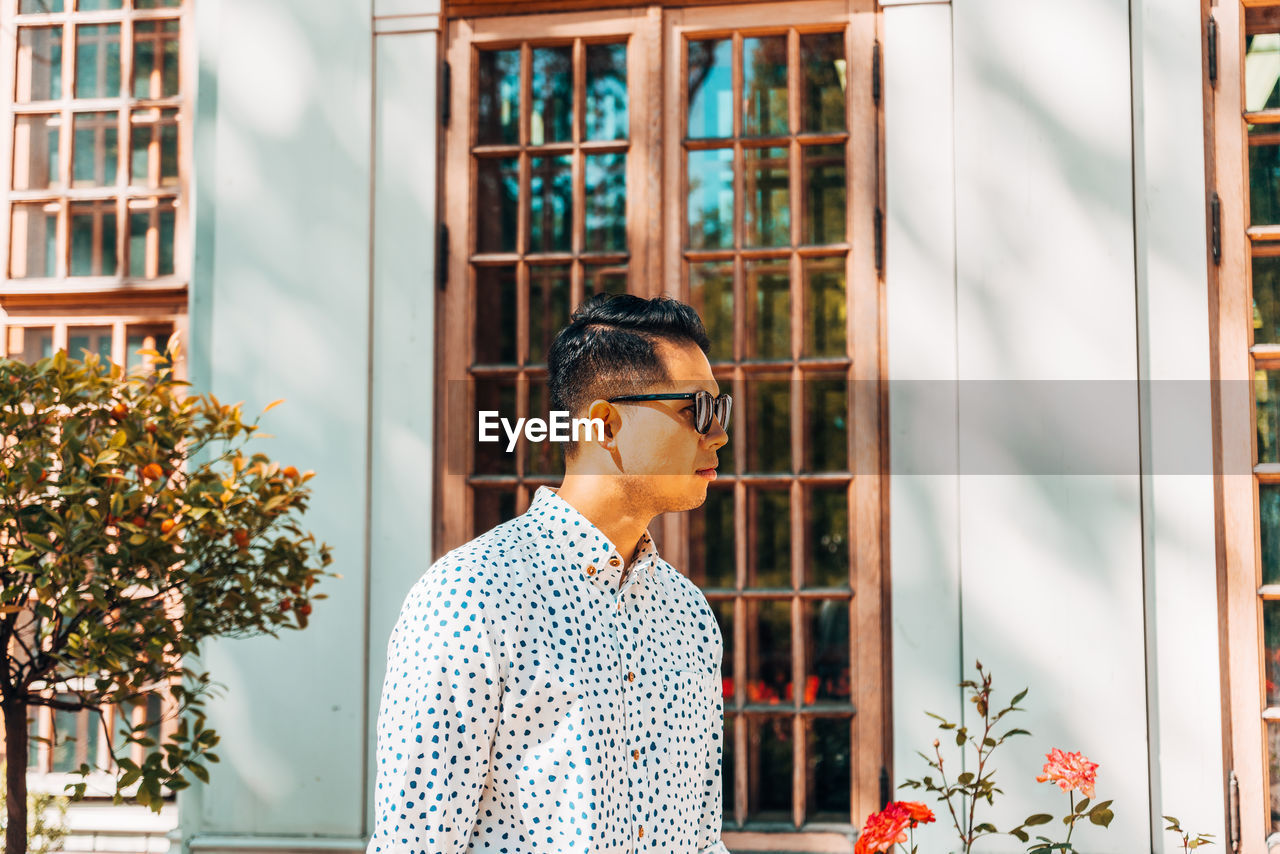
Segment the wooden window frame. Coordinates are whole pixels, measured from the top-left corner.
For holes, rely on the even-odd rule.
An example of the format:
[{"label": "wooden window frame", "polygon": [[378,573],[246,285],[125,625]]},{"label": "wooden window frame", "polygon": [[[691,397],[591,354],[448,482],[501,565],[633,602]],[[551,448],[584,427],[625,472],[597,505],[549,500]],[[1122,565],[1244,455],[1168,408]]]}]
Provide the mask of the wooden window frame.
[{"label": "wooden window frame", "polygon": [[[682,250],[686,205],[680,115],[684,35],[696,32],[699,37],[733,31],[829,30],[836,21],[846,27],[846,114],[851,117],[846,152],[849,245],[846,253],[848,359],[801,359],[803,311],[792,310],[793,359],[770,367],[799,378],[806,368],[847,370],[854,420],[849,431],[849,540],[853,589],[848,591],[851,670],[851,825],[748,826],[723,830],[727,846],[741,850],[851,851],[854,833],[864,817],[882,806],[884,775],[891,775],[891,699],[889,697],[884,287],[876,266],[876,215],[882,208],[881,113],[872,96],[872,48],[878,39],[879,15],[869,0],[802,0],[788,4],[787,20],[780,26],[776,5],[735,4],[730,21],[719,2],[664,9],[666,3],[633,4],[623,9],[599,9],[602,4],[521,4],[521,10],[539,14],[535,28],[529,14],[462,18],[460,11],[513,10],[500,4],[448,4],[445,58],[449,62],[452,110],[444,141],[442,195],[449,258],[437,315],[451,321],[442,325],[437,340],[436,410],[447,414],[437,436],[434,558],[473,537],[469,414],[474,410],[468,382],[475,310],[472,278],[476,200],[473,123],[477,114],[477,47],[501,48],[532,39],[547,44],[572,39],[626,36],[629,40],[631,146],[627,171],[631,293],[688,298],[687,265]],[[803,544],[799,541],[809,483],[825,483],[823,475],[779,474],[778,480],[791,487],[793,611],[832,591],[803,589]],[[793,804],[798,818],[805,804],[804,717],[833,710],[801,709],[802,691],[795,690],[794,703],[767,708],[747,703],[740,678],[725,711],[771,711],[790,716],[799,745],[793,759]],[[743,555],[737,556],[733,663],[725,668],[746,675],[746,600],[770,591],[743,591]],[[668,514],[653,527],[665,557],[678,567],[687,566],[687,514]],[[747,798],[745,774],[734,774],[735,792],[724,804],[725,820],[745,818]],[[721,365],[715,373],[740,395],[746,375],[763,366]],[[559,478],[502,477],[518,488],[516,512],[522,512],[538,483]],[[793,615],[793,666],[802,668],[804,621]],[[739,749],[733,751],[739,766],[744,762],[747,720],[736,714],[734,736]],[[747,519],[736,513],[738,551],[745,554]],[[766,475],[740,476],[731,488],[741,493]],[[735,321],[735,353],[740,355],[746,333],[741,320]],[[580,278],[573,279],[570,305],[577,305],[585,294]],[[545,9],[594,5],[599,11],[543,13]],[[799,230],[802,213],[792,193],[792,229]],[[807,249],[780,251],[798,267]],[[790,142],[790,161],[798,185],[798,148]],[[517,360],[525,352],[525,329],[517,328]],[[792,419],[803,419],[803,407],[792,404]],[[736,209],[742,206],[741,188],[735,193]],[[581,199],[575,199],[575,213],[581,216]]]},{"label": "wooden window frame", "polygon": [[1238,840],[1240,854],[1266,854],[1269,822],[1266,723],[1280,716],[1265,709],[1262,602],[1280,598],[1280,587],[1262,585],[1260,526],[1258,522],[1260,483],[1280,483],[1280,466],[1255,463],[1257,438],[1254,408],[1254,369],[1280,363],[1280,346],[1252,345],[1251,270],[1253,240],[1280,237],[1280,228],[1249,226],[1248,142],[1244,106],[1244,51],[1246,7],[1280,7],[1274,2],[1224,0],[1211,6],[1209,0],[1202,0],[1204,26],[1217,28],[1217,81],[1211,85],[1207,55],[1205,76],[1206,158],[1209,199],[1210,242],[1220,240],[1218,264],[1210,252],[1209,287],[1211,370],[1213,382],[1216,530],[1220,611],[1221,664],[1229,802],[1228,826],[1236,837],[1223,841],[1229,846]]},{"label": "wooden window frame", "polygon": [[[0,18],[10,25],[0,30],[0,68],[16,69],[18,29],[31,26],[62,26],[63,40],[61,98],[20,105],[16,100],[16,79],[5,76],[15,88],[0,94],[4,108],[0,123],[0,187],[6,205],[0,218],[0,244],[7,250],[0,271],[0,303],[14,296],[78,294],[102,296],[104,303],[119,292],[185,293],[191,273],[191,177],[194,160],[193,147],[194,92],[196,76],[193,0],[183,0],[179,6],[150,9],[123,8],[116,10],[17,14],[19,0],[0,0]],[[117,275],[69,276],[70,243],[69,222],[70,206],[77,201],[114,201],[117,208]],[[133,23],[156,20],[179,20],[179,92],[176,96],[135,98],[133,86]],[[59,155],[60,187],[48,189],[13,191],[13,137],[18,115],[51,113],[61,116]],[[10,233],[13,204],[25,201],[59,203],[55,270],[52,276],[10,279]],[[151,109],[178,109],[178,181],[171,185],[135,185],[132,176],[132,135],[135,114]],[[130,276],[128,253],[131,201],[145,203],[155,199],[176,201],[172,274],[150,278]],[[121,94],[113,98],[75,99],[75,26],[120,23]],[[93,111],[110,111],[118,114],[117,182],[109,186],[76,188],[71,185],[74,136],[73,115]],[[146,270],[155,270],[158,250],[149,239]]]}]

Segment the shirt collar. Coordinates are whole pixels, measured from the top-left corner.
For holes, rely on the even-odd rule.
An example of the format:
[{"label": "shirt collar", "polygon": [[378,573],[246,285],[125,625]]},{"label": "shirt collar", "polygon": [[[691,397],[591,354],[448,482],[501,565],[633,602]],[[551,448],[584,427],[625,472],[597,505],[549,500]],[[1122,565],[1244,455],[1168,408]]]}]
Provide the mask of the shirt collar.
[{"label": "shirt collar", "polygon": [[[549,487],[541,486],[537,490],[525,515],[529,516],[540,530],[542,539],[562,553],[566,566],[578,572],[592,584],[612,592],[618,592],[625,563],[625,559],[609,539],[590,521]],[[651,575],[659,554],[647,529],[637,545],[636,557],[631,566],[630,577],[642,572]]]}]

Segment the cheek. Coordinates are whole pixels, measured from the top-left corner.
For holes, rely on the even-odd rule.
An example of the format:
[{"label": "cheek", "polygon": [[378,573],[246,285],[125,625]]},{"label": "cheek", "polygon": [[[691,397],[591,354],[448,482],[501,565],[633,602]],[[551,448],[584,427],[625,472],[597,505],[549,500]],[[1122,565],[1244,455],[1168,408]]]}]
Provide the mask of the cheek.
[{"label": "cheek", "polygon": [[633,419],[631,431],[623,431],[619,438],[619,450],[624,469],[630,473],[661,474],[691,474],[693,464],[697,457],[697,434],[667,417],[658,415]]}]

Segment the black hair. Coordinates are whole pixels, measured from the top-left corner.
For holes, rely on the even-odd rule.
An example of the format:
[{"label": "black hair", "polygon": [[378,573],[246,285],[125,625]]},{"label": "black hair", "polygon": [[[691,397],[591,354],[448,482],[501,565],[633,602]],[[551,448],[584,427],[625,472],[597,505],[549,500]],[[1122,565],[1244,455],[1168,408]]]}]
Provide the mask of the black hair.
[{"label": "black hair", "polygon": [[[696,344],[704,354],[709,352],[710,342],[700,317],[691,306],[669,297],[644,298],[629,294],[611,295],[601,293],[588,298],[574,311],[567,326],[558,333],[548,353],[548,389],[551,410],[567,410],[571,417],[579,417],[594,399],[648,392],[654,385],[671,379],[655,346],[659,341]],[[572,455],[575,445],[565,449]]]}]

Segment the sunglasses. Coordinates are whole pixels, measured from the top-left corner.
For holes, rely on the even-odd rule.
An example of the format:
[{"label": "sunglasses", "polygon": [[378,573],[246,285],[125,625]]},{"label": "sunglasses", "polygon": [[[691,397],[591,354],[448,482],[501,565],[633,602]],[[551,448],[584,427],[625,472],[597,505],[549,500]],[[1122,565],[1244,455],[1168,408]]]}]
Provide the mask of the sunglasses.
[{"label": "sunglasses", "polygon": [[727,431],[732,407],[732,397],[728,394],[722,394],[718,397],[714,397],[704,389],[696,392],[680,393],[667,393],[628,395],[608,399],[609,403],[660,400],[695,400],[695,428],[699,434],[705,434],[709,431],[713,415],[720,424],[721,428]]}]

